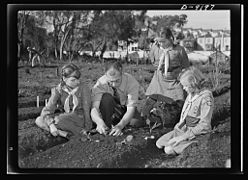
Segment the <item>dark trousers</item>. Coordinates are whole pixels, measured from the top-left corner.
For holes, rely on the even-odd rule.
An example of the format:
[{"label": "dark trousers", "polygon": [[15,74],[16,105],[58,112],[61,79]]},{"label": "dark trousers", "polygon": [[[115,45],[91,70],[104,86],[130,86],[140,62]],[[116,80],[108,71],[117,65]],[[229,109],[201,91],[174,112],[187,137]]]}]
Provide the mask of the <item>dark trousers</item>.
[{"label": "dark trousers", "polygon": [[99,108],[102,116],[102,118],[107,126],[110,128],[111,128],[111,125],[115,125],[118,124],[121,119],[125,113],[126,111],[126,106],[124,106],[120,105],[112,95],[108,93],[104,93],[101,100]]}]

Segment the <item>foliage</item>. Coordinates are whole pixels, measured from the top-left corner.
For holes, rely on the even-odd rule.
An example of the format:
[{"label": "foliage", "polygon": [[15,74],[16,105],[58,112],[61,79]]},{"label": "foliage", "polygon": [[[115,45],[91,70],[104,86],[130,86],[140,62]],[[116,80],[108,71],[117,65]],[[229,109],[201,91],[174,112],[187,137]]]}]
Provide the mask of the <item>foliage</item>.
[{"label": "foliage", "polygon": [[[102,58],[105,50],[117,49],[118,44],[118,40],[125,40],[128,46],[131,40],[138,41],[140,49],[149,49],[150,41],[154,36],[160,32],[162,27],[173,27],[176,23],[178,27],[182,27],[186,22],[187,15],[163,16],[155,17],[151,18],[146,15],[146,10],[139,11],[127,10],[95,10],[73,11],[60,10],[56,11],[52,10],[45,10],[43,11],[22,11],[18,12],[18,41],[19,49],[24,49],[28,46],[34,46],[37,50],[41,51],[45,49],[47,53],[47,57],[54,53],[55,58],[60,60],[64,59],[64,55],[70,60],[81,51],[87,49],[92,51],[94,57],[97,51],[101,51],[100,58]],[[21,50],[18,54],[23,53]],[[135,12],[139,12],[138,14],[133,13]]]},{"label": "foliage", "polygon": [[169,28],[173,29],[176,24],[180,28],[184,26],[187,22],[187,15],[183,14],[179,15],[181,16],[176,15],[172,16],[173,15],[157,16],[153,18],[153,19],[157,21],[157,26],[155,26],[154,31],[159,34],[163,29],[167,27],[168,28]]},{"label": "foliage", "polygon": [[151,121],[148,119],[146,119],[146,123],[149,127],[149,132],[151,135],[152,131],[153,130],[160,126],[161,124],[162,123],[155,122],[152,126],[151,128]]}]

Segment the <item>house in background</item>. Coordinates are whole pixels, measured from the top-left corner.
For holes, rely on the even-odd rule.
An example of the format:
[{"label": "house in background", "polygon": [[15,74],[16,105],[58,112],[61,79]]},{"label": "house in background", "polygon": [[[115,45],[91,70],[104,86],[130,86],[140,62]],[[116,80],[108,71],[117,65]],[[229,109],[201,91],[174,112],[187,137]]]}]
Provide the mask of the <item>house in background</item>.
[{"label": "house in background", "polygon": [[123,40],[119,40],[118,42],[118,46],[117,51],[127,51],[128,49],[128,52],[132,52],[131,53],[135,51],[138,51],[138,42],[137,42],[133,40],[129,39],[129,44],[127,47],[127,42]]},{"label": "house in background", "polygon": [[210,33],[205,34],[207,35],[201,36],[198,38],[197,39],[197,50],[201,50],[210,51],[214,49],[214,39],[211,35]]},{"label": "house in background", "polygon": [[228,34],[220,33],[219,32],[218,36],[215,37],[215,40],[214,45],[218,50],[223,51],[230,51],[230,47],[231,49],[230,44],[231,46],[230,42],[231,44],[230,40],[230,36]]},{"label": "house in background", "polygon": [[230,36],[224,34],[223,37],[223,42],[224,40],[223,45],[221,50],[224,51],[230,51],[231,47],[231,43]]},{"label": "house in background", "polygon": [[[196,45],[194,50],[198,50],[203,51],[203,50],[208,51],[216,49],[223,51],[230,51],[230,30],[222,30],[204,29],[200,28],[196,29],[190,28],[184,28],[183,27],[182,32],[185,38],[184,39],[182,45],[189,50],[191,49],[192,50],[193,45],[191,44],[192,38],[194,38],[196,42],[197,45]],[[191,40],[188,39],[191,38]]]},{"label": "house in background", "polygon": [[214,38],[218,36],[222,30],[212,30],[212,29],[208,32],[210,33],[213,38],[214,36]]}]

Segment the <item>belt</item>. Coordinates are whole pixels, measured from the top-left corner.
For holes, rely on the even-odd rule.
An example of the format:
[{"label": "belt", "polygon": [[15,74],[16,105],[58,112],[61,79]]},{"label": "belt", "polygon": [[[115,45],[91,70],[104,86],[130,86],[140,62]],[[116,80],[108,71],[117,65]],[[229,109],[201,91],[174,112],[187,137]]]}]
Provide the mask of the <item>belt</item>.
[{"label": "belt", "polygon": [[169,67],[168,72],[172,72],[177,69],[181,67],[179,66],[175,66],[177,67]]},{"label": "belt", "polygon": [[191,127],[195,127],[199,121],[201,119],[199,118],[194,117],[190,116],[187,116],[183,122],[183,123],[178,126],[179,130],[180,129],[186,124],[186,126]]}]

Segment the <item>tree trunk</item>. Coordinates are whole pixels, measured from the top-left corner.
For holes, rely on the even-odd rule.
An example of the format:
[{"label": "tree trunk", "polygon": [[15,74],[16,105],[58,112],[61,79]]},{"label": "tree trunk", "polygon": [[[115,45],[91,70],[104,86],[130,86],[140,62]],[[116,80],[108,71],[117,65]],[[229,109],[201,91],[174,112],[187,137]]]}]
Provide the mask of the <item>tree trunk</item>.
[{"label": "tree trunk", "polygon": [[93,50],[92,53],[92,57],[95,57],[96,51],[97,50]]},{"label": "tree trunk", "polygon": [[54,50],[56,51],[54,51],[55,55],[55,58],[58,59],[57,47],[56,49],[56,46]]},{"label": "tree trunk", "polygon": [[63,42],[61,42],[60,47],[60,51],[59,60],[61,61],[63,57]]},{"label": "tree trunk", "polygon": [[128,39],[127,41],[127,54],[126,59],[128,64],[129,60],[129,58],[128,55],[129,57],[128,52]]},{"label": "tree trunk", "polygon": [[20,57],[21,49],[21,43],[18,43],[18,54],[17,52],[18,61],[20,61]]},{"label": "tree trunk", "polygon": [[107,48],[106,42],[105,40],[101,51],[100,58],[103,59],[103,55]]},{"label": "tree trunk", "polygon": [[60,60],[62,60],[63,56],[63,47],[66,40],[71,29],[70,27],[66,32],[61,41],[60,48]]},{"label": "tree trunk", "polygon": [[69,62],[72,62],[72,58],[73,60],[74,53],[70,51],[68,56],[69,58]]}]

